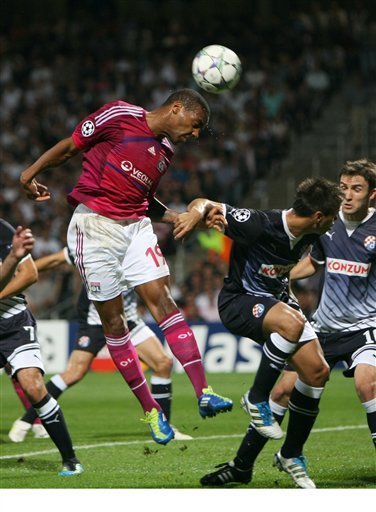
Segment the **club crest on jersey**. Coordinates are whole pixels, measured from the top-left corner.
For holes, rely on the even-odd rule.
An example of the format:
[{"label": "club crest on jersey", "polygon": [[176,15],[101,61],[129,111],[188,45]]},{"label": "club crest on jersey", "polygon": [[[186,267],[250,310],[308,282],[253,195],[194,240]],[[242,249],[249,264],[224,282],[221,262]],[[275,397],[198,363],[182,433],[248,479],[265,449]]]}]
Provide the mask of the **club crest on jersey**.
[{"label": "club crest on jersey", "polygon": [[367,236],[364,241],[364,245],[366,249],[366,250],[371,251],[375,249],[376,247],[376,237],[372,235],[368,236]]},{"label": "club crest on jersey", "polygon": [[95,130],[95,126],[93,122],[90,120],[88,120],[83,123],[81,128],[81,132],[84,137],[88,137],[92,135],[93,134]]},{"label": "club crest on jersey", "polygon": [[230,214],[239,222],[243,222],[247,221],[250,217],[250,211],[247,209],[235,209],[230,212]]},{"label": "club crest on jersey", "polygon": [[165,159],[161,159],[158,164],[157,167],[158,170],[161,174],[164,173],[164,172],[166,168],[166,164],[164,160]]},{"label": "club crest on jersey", "polygon": [[259,304],[255,304],[252,309],[252,313],[255,318],[259,318],[263,315],[265,308],[266,307],[262,304],[258,303]]},{"label": "club crest on jersey", "polygon": [[91,341],[90,337],[86,336],[81,336],[78,341],[78,345],[82,348],[86,348],[90,345]]},{"label": "club crest on jersey", "polygon": [[101,291],[101,286],[100,282],[90,282],[90,290],[92,293],[96,293]]}]

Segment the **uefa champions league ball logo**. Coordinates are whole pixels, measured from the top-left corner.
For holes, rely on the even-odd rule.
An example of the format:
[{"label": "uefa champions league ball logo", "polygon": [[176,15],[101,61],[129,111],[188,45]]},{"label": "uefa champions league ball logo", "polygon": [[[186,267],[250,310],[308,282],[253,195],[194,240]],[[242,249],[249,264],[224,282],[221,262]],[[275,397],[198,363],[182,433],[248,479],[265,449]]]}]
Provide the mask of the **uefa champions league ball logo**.
[{"label": "uefa champions league ball logo", "polygon": [[82,134],[84,137],[88,137],[93,134],[95,130],[95,126],[93,122],[89,120],[86,120],[82,125],[81,130]]},{"label": "uefa champions league ball logo", "polygon": [[230,212],[230,214],[239,222],[243,222],[247,221],[250,217],[250,211],[247,209],[236,209]]}]

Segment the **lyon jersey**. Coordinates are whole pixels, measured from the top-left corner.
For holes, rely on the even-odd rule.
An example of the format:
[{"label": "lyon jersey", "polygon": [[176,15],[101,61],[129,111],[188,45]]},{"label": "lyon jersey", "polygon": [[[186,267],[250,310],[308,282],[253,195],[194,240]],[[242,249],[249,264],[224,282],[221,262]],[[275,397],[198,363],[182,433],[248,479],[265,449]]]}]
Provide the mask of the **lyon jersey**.
[{"label": "lyon jersey", "polygon": [[370,328],[376,328],[376,212],[372,211],[351,233],[347,232],[342,213],[328,232],[320,237],[319,241],[312,249],[311,256],[315,261],[325,266],[325,279],[319,306],[313,317],[313,327],[320,332],[327,332],[352,331]]},{"label": "lyon jersey", "polygon": [[[26,309],[26,301],[23,294],[19,293],[19,294],[0,300],[0,319],[8,319]],[[9,223],[2,219],[0,219],[0,262],[2,263],[10,252],[12,245],[12,241],[15,231],[15,230]],[[23,259],[30,258],[29,254]],[[0,270],[1,272],[1,265]]]},{"label": "lyon jersey", "polygon": [[301,257],[308,247],[314,241],[318,239],[319,235],[307,235],[297,238],[290,232],[286,220],[287,210],[270,210],[264,211],[245,209],[239,209],[225,204],[225,213],[228,224],[225,232],[233,241],[228,275],[225,279],[224,288],[233,293],[245,293],[263,296],[274,296],[279,298],[288,290],[288,275],[291,269]]},{"label": "lyon jersey", "polygon": [[81,121],[74,130],[72,137],[76,146],[83,151],[82,172],[77,184],[68,196],[68,202],[74,206],[82,203],[101,215],[115,219],[134,218],[143,218],[147,213],[149,202],[153,196],[160,180],[169,167],[174,150],[167,138],[159,139],[151,131],[146,120],[146,112],[143,108],[121,101],[115,101],[105,105]]}]

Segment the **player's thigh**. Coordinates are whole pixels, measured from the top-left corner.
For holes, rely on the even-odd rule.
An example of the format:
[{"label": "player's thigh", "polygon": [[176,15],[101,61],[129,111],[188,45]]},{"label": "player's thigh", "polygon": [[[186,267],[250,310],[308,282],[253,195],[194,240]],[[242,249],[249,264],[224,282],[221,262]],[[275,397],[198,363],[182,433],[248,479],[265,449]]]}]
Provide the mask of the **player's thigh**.
[{"label": "player's thigh", "polygon": [[263,330],[266,337],[272,333],[276,332],[288,340],[293,341],[298,341],[303,333],[306,320],[301,312],[282,302],[278,302],[266,313],[263,325]]},{"label": "player's thigh", "polygon": [[306,384],[314,386],[323,386],[328,378],[329,376],[329,367],[324,357],[323,352],[318,340],[314,339],[306,343],[299,344],[296,352],[289,358],[289,362],[297,372],[299,376]]},{"label": "player's thigh", "polygon": [[123,282],[123,262],[132,239],[132,234],[135,230],[137,223],[126,225],[99,215],[83,205],[79,205],[75,210],[68,228],[67,240],[70,253],[74,255],[74,262],[80,274],[90,300],[101,301],[108,300],[120,295],[125,286]]}]

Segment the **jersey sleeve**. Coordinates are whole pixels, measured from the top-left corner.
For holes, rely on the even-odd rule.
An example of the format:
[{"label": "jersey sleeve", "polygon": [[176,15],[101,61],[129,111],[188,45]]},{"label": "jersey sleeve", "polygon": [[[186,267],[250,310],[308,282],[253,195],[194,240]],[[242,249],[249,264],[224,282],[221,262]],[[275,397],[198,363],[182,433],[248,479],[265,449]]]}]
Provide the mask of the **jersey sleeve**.
[{"label": "jersey sleeve", "polygon": [[267,218],[262,211],[243,208],[236,208],[227,204],[225,205],[226,211],[226,218],[228,225],[225,231],[225,234],[238,243],[245,245],[251,245],[264,231]]},{"label": "jersey sleeve", "polygon": [[79,150],[83,150],[88,149],[99,142],[106,140],[107,124],[100,121],[98,121],[99,116],[102,111],[104,107],[100,108],[102,109],[90,114],[80,121],[76,126],[72,134],[72,138],[75,144]]},{"label": "jersey sleeve", "polygon": [[323,246],[321,242],[321,238],[320,238],[313,244],[310,252],[310,256],[316,263],[321,265],[325,264],[325,255]]}]

